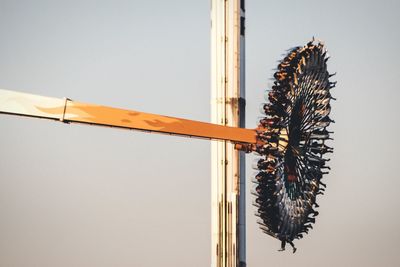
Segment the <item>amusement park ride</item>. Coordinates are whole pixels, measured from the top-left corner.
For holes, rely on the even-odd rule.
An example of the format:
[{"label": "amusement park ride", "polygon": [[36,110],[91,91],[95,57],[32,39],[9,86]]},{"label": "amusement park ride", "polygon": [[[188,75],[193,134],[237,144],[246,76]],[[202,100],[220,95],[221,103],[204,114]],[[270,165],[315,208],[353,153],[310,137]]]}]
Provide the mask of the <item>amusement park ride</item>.
[{"label": "amusement park ride", "polygon": [[262,112],[266,115],[255,129],[245,129],[244,114],[245,101],[244,92],[244,35],[244,0],[212,0],[212,28],[211,32],[212,50],[212,123],[202,122],[78,102],[67,98],[60,99],[5,90],[0,90],[0,113],[54,120],[66,123],[78,123],[121,128],[183,136],[212,139],[212,266],[245,266],[245,165],[244,158],[246,153],[254,152],[260,155],[256,165],[259,171],[255,178],[257,186],[255,192],[260,228],[267,234],[280,240],[283,250],[286,242],[293,245],[292,240],[301,238],[312,226],[318,213],[316,199],[317,195],[323,193],[325,185],[321,180],[329,168],[323,155],[333,151],[325,142],[330,139],[330,132],[326,129],[332,121],[329,117],[331,95],[329,90],[335,86],[335,82],[330,82],[326,64],[328,57],[324,45],[320,42],[311,41],[304,46],[291,49],[278,66],[274,75],[275,83],[265,96],[270,101],[262,106]]}]

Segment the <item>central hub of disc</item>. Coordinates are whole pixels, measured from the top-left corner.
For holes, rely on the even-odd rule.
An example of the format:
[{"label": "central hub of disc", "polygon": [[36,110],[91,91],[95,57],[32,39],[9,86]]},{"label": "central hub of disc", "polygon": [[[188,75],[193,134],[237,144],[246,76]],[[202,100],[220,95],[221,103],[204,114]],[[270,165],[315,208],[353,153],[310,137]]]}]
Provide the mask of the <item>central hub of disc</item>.
[{"label": "central hub of disc", "polygon": [[305,107],[302,101],[299,100],[294,104],[290,119],[290,122],[288,126],[288,145],[284,156],[285,158],[284,169],[287,175],[287,182],[294,182],[298,181],[298,177],[296,165],[297,165],[296,160],[298,156],[299,152],[299,148],[301,137],[301,130],[302,121],[304,117]]}]

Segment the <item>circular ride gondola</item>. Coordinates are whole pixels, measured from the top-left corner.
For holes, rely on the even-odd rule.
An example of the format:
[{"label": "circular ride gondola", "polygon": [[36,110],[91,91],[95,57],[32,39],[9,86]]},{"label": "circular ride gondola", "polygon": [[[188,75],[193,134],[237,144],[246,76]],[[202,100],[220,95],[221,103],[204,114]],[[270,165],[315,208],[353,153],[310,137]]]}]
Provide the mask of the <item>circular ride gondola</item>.
[{"label": "circular ride gondola", "polygon": [[256,188],[254,193],[256,197],[255,204],[258,209],[256,215],[260,217],[259,223],[262,230],[267,234],[282,241],[282,251],[288,241],[296,251],[292,241],[303,237],[303,233],[308,233],[318,214],[316,201],[317,195],[322,194],[326,186],[322,181],[323,175],[328,173],[328,159],[324,156],[334,150],[326,144],[332,132],[327,129],[332,121],[329,116],[331,109],[330,101],[332,97],[330,91],[337,83],[328,81],[331,76],[327,70],[327,52],[321,42],[316,44],[312,41],[303,47],[294,47],[283,59],[278,66],[274,76],[275,80],[271,90],[267,92],[266,97],[269,103],[262,105],[262,111],[266,116],[260,120],[257,132],[257,139],[262,143],[254,148],[262,157],[257,160],[256,167],[258,171],[255,177]]}]

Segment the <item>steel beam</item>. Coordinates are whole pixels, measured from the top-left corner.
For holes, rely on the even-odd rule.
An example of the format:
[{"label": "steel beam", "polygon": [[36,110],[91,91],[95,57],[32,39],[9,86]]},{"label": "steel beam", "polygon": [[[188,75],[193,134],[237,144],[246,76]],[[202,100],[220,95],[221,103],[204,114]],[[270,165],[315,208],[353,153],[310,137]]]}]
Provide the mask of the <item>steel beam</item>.
[{"label": "steel beam", "polygon": [[141,112],[133,110],[122,109],[73,101],[67,98],[62,99],[35,95],[0,89],[0,113],[32,117],[55,120],[67,123],[80,123],[121,128],[183,136],[203,138],[217,140],[225,140],[235,143],[254,144],[256,140],[255,130],[224,126],[203,122],[148,113]]}]

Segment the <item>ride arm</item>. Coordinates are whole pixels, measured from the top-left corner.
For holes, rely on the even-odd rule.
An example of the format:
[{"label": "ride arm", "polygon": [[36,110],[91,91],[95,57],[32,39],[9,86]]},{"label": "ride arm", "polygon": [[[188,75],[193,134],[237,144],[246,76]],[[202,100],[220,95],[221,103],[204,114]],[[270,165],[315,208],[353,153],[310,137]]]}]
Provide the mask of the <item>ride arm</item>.
[{"label": "ride arm", "polygon": [[244,146],[256,143],[256,134],[255,130],[220,125],[153,114],[98,105],[83,103],[71,100],[67,98],[62,99],[35,95],[0,89],[0,113],[55,120],[67,123],[80,123],[94,125],[106,126],[169,134],[174,135],[230,141],[239,145],[238,149],[242,143]]}]

